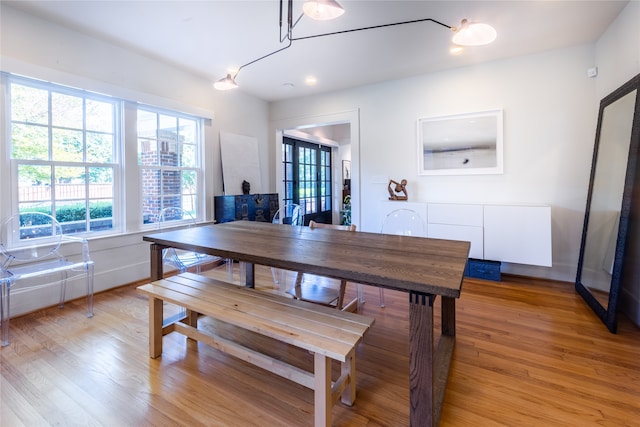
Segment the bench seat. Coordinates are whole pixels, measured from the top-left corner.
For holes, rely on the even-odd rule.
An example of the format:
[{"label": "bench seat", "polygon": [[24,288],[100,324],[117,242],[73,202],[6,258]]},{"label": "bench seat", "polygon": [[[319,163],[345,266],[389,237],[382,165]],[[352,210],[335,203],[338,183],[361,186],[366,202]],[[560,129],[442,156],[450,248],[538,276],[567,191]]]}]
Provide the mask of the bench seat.
[{"label": "bench seat", "polygon": [[[355,349],[366,331],[375,323],[373,318],[346,312],[231,284],[218,280],[190,273],[184,273],[137,287],[139,292],[149,297],[149,345],[150,357],[155,358],[162,354],[162,336],[175,331],[227,353],[314,390],[315,416],[315,426],[330,426],[332,407],[338,399],[351,407],[355,399]],[[314,374],[221,337],[206,332],[197,328],[198,313],[314,353]],[[163,305],[164,301],[187,308],[187,317],[163,326]],[[341,363],[341,376],[334,382],[331,377],[331,359]]]}]

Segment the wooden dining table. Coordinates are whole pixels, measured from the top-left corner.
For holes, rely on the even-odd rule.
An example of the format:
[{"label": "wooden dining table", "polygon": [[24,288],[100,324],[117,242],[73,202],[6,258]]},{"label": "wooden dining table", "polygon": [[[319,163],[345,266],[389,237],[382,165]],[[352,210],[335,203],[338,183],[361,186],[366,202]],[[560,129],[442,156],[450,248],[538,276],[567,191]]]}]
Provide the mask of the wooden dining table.
[{"label": "wooden dining table", "polygon": [[[171,247],[213,255],[246,262],[246,286],[253,287],[255,282],[255,265],[262,265],[330,277],[408,293],[409,303],[409,349],[410,425],[415,427],[438,425],[455,339],[456,328],[455,301],[460,297],[462,281],[470,246],[468,242],[363,232],[349,233],[328,229],[317,229],[259,222],[237,221],[228,223],[178,229],[145,235],[142,240],[150,242],[151,264],[151,280],[162,279],[162,250]],[[437,346],[434,342],[434,301],[440,295],[441,331]]]}]

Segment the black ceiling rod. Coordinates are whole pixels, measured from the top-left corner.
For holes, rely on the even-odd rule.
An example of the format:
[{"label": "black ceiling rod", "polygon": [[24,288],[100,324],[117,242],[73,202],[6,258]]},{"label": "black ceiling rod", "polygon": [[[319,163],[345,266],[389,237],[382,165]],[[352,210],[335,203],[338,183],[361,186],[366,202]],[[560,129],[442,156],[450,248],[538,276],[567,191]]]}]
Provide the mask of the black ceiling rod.
[{"label": "black ceiling rod", "polygon": [[424,19],[419,19],[394,23],[378,25],[346,30],[337,31],[333,32],[314,35],[292,38],[292,41],[308,39],[327,36],[367,30],[387,27],[429,21],[440,25],[449,29],[452,29],[452,27],[439,21],[429,18],[422,18]]}]

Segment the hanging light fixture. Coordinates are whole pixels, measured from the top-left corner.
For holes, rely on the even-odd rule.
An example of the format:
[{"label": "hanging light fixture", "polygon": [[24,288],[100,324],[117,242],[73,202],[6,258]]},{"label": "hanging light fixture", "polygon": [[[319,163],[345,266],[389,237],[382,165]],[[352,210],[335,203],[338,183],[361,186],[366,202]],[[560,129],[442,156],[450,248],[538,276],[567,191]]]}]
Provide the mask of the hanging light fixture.
[{"label": "hanging light fixture", "polygon": [[295,41],[380,28],[429,21],[449,29],[454,32],[452,43],[462,46],[477,46],[490,43],[495,40],[497,34],[495,29],[489,25],[476,22],[470,22],[466,19],[462,19],[460,27],[453,27],[431,18],[425,18],[393,23],[358,28],[300,37],[293,37],[292,30],[304,15],[319,20],[327,20],[337,18],[345,12],[342,7],[336,0],[307,0],[303,5],[303,12],[294,23],[292,18],[293,0],[287,0],[288,6],[288,11],[286,33],[282,37],[283,7],[283,0],[280,0],[280,42],[288,41],[287,45],[242,65],[237,70],[233,75],[229,74],[214,83],[214,87],[219,90],[226,90],[233,89],[238,87],[235,79],[241,70],[245,67],[270,56],[289,48]]},{"label": "hanging light fixture", "polygon": [[336,0],[307,0],[303,5],[304,14],[309,17],[316,20],[329,20],[334,19],[345,13],[344,9]]},{"label": "hanging light fixture", "polygon": [[497,36],[496,30],[491,26],[487,24],[475,22],[470,22],[466,19],[462,19],[460,27],[457,28],[453,27],[454,35],[451,41],[455,44],[463,46],[476,46],[489,44],[495,40]]},{"label": "hanging light fixture", "polygon": [[221,91],[227,90],[234,89],[238,87],[237,83],[235,81],[234,77],[231,76],[231,74],[227,74],[224,78],[220,79],[214,83],[214,88],[218,90],[223,90]]}]

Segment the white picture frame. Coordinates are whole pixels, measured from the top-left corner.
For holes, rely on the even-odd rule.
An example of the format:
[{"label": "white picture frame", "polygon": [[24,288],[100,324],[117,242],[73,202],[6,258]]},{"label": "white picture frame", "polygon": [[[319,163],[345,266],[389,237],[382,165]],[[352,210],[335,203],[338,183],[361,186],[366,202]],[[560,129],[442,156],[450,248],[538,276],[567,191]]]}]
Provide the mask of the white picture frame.
[{"label": "white picture frame", "polygon": [[458,175],[481,174],[503,174],[503,109],[498,109],[491,110],[435,117],[419,118],[417,122],[418,145],[418,175]]}]

